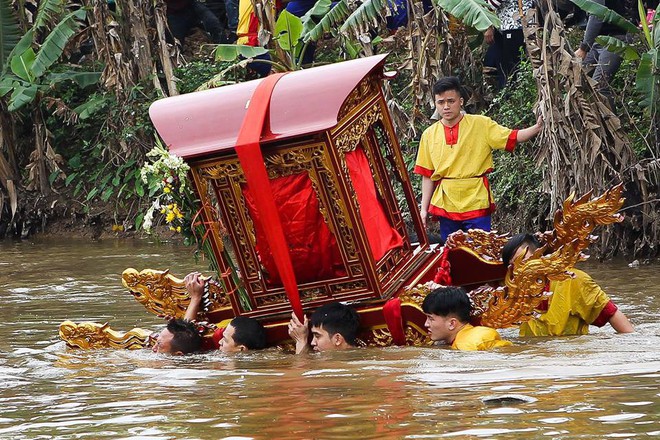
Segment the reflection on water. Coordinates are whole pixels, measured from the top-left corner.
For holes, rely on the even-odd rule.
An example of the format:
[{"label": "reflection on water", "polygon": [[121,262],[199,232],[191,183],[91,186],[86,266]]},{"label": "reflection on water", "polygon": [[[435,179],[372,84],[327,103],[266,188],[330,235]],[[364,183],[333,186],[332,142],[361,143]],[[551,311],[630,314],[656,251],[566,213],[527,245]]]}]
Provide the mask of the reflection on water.
[{"label": "reflection on water", "polygon": [[594,329],[591,336],[541,339],[517,339],[514,329],[502,332],[516,344],[496,352],[468,353],[437,349],[400,348],[370,349],[300,358],[274,350],[229,357],[218,352],[183,358],[164,357],[148,351],[68,351],[58,339],[57,328],[62,320],[111,322],[113,328],[127,330],[135,326],[157,329],[163,322],[143,310],[122,288],[119,275],[126,267],[170,269],[179,277],[191,270],[204,268],[194,264],[188,248],[129,241],[77,242],[41,241],[0,244],[0,282],[2,299],[0,337],[0,438],[17,439],[50,438],[138,438],[142,439],[273,438],[646,438],[660,435],[660,333],[657,265],[631,269],[621,262],[586,267],[637,326],[637,334],[617,335],[610,328]]}]

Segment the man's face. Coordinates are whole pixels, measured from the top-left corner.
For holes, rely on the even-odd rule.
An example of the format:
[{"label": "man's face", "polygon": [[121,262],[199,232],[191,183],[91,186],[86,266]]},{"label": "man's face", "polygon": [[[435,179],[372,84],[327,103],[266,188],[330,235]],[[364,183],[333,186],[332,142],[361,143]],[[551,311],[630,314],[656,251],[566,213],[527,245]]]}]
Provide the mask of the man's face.
[{"label": "man's face", "polygon": [[219,350],[226,353],[230,353],[242,351],[247,348],[243,345],[238,345],[234,339],[234,337],[236,330],[234,326],[230,324],[224,329],[223,336],[219,343]]},{"label": "man's face", "polygon": [[513,263],[522,255],[523,255],[522,263],[528,259],[533,255],[534,251],[534,249],[533,249],[527,245],[522,245],[517,249],[512,258],[510,261]]},{"label": "man's face", "polygon": [[171,345],[174,337],[174,334],[170,332],[166,327],[160,332],[152,349],[153,351],[157,353],[172,354],[172,349]]},{"label": "man's face", "polygon": [[427,318],[424,326],[427,328],[429,335],[432,341],[443,341],[446,343],[451,343],[453,338],[452,332],[457,324],[456,318],[450,317],[445,317],[433,314],[426,314]]},{"label": "man's face", "polygon": [[314,351],[322,352],[323,351],[334,350],[338,348],[338,344],[336,342],[337,335],[330,335],[326,330],[321,327],[312,326],[311,330],[312,338],[311,345]]},{"label": "man's face", "polygon": [[457,122],[461,115],[462,99],[458,91],[453,90],[449,90],[435,96],[435,102],[436,108],[441,117],[444,122],[453,124],[453,123]]}]

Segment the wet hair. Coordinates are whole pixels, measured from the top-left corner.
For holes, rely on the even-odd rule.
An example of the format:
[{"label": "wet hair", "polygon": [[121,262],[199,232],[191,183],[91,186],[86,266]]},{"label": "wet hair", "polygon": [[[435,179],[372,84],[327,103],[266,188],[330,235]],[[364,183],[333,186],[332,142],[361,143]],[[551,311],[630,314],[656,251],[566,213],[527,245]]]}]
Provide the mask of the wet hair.
[{"label": "wet hair", "polygon": [[433,86],[433,95],[439,95],[447,91],[454,90],[462,97],[462,88],[459,78],[454,76],[444,77],[438,80]]},{"label": "wet hair", "polygon": [[466,323],[470,321],[470,315],[472,308],[469,298],[465,290],[461,287],[452,287],[443,287],[436,289],[427,295],[424,299],[422,306],[424,313],[445,317],[451,315],[455,315],[461,323]]},{"label": "wet hair", "polygon": [[514,255],[521,246],[526,246],[532,251],[537,249],[542,246],[538,239],[534,235],[527,233],[522,233],[516,235],[509,239],[502,249],[502,260],[505,267],[508,267]]},{"label": "wet hair", "polygon": [[313,327],[323,328],[330,336],[339,333],[349,345],[355,346],[357,334],[360,326],[360,321],[359,316],[353,308],[335,301],[334,303],[325,304],[314,311],[310,318],[310,326]]},{"label": "wet hair", "polygon": [[200,351],[202,344],[202,338],[193,322],[181,319],[171,319],[167,324],[167,329],[172,333],[173,337],[171,343],[171,352],[174,353],[180,352],[184,354],[188,354]]},{"label": "wet hair", "polygon": [[263,326],[260,322],[253,318],[242,316],[240,316],[233,319],[230,323],[234,327],[235,331],[233,338],[236,344],[245,346],[249,350],[256,350],[265,348],[267,343],[265,328]]}]

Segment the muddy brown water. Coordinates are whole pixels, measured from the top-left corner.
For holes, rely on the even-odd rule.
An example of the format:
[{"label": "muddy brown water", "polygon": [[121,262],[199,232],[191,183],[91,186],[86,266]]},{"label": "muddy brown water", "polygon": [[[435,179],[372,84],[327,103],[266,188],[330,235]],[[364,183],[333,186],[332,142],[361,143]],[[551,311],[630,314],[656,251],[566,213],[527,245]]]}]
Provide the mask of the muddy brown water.
[{"label": "muddy brown water", "polygon": [[119,276],[125,267],[170,269],[179,276],[204,266],[195,264],[188,248],[137,241],[40,241],[0,242],[0,439],[77,439],[120,438],[124,439],[313,438],[535,438],[546,439],[660,438],[660,303],[658,265],[629,268],[624,261],[582,266],[598,281],[636,325],[636,334],[616,335],[611,328],[594,329],[588,337],[517,339],[514,329],[501,332],[515,343],[513,347],[491,352],[464,353],[438,348],[363,349],[301,358],[274,350],[235,356],[214,353],[178,358],[162,356],[148,351],[71,351],[58,339],[57,328],[62,320],[110,322],[114,329],[127,330],[135,326],[157,330],[162,321],[148,313],[122,289]]}]

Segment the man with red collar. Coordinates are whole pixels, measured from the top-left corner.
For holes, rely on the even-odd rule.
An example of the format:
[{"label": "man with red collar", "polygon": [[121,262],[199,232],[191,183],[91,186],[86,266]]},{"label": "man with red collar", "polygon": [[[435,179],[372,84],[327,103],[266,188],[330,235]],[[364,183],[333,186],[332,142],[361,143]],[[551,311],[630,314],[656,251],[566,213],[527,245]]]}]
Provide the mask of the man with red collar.
[{"label": "man with red collar", "polygon": [[426,227],[428,214],[440,217],[440,230],[443,241],[451,233],[461,229],[476,228],[491,231],[491,215],[495,207],[487,176],[493,169],[492,149],[503,149],[512,152],[517,142],[524,142],[536,136],[541,130],[543,124],[540,116],[535,125],[521,130],[513,130],[499,125],[486,116],[465,114],[462,110],[463,102],[460,81],[455,77],[445,77],[436,82],[433,88],[437,113],[441,116],[440,120],[425,130],[421,138],[414,172],[422,175],[422,191],[421,212],[422,222]]}]

